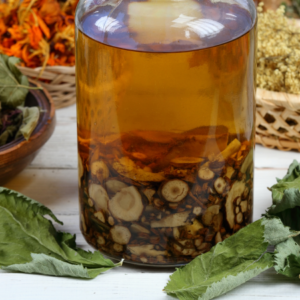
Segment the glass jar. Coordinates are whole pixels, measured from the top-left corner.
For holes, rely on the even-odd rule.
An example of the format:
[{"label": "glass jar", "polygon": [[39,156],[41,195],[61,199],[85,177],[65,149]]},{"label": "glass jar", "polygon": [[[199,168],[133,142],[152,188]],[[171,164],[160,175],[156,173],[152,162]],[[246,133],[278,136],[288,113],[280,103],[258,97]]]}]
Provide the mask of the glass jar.
[{"label": "glass jar", "polygon": [[252,0],[81,0],[77,8],[76,23],[77,124],[78,130],[79,185],[81,229],[87,241],[109,257],[122,258],[131,263],[162,266],[178,265],[186,263],[228,237],[252,221],[254,124],[255,112],[255,92],[256,10]]}]

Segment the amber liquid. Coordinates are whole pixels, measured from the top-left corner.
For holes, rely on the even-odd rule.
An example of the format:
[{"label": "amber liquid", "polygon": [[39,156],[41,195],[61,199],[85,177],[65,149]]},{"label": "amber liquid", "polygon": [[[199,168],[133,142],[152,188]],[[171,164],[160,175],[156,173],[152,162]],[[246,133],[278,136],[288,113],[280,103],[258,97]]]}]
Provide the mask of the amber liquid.
[{"label": "amber liquid", "polygon": [[[225,238],[251,221],[252,213],[252,170],[242,175],[239,169],[252,148],[254,127],[254,84],[255,80],[253,39],[255,35],[254,29],[229,42],[214,46],[210,44],[219,44],[217,40],[208,41],[204,48],[189,43],[173,42],[168,45],[146,44],[131,45],[130,40],[122,39],[122,30],[116,38],[105,39],[92,30],[89,22],[95,15],[85,15],[82,25],[83,31],[77,30],[77,50],[76,54],[77,74],[77,111],[79,154],[84,170],[80,190],[83,230],[88,241],[96,247],[114,257],[123,257],[138,263],[163,264],[176,264],[188,261],[197,255],[208,250],[215,242]],[[106,181],[111,178],[135,186],[142,196],[146,208],[141,216],[131,222],[116,218],[109,210],[101,210],[106,228],[103,233],[101,227],[93,225],[90,216],[93,212],[93,200],[89,194],[89,186],[94,183],[103,186],[110,200],[116,195],[106,189]],[[229,225],[226,219],[226,193],[220,197],[220,213],[223,212],[219,228],[202,225],[204,212],[213,204],[209,202],[210,188],[214,190],[214,179],[225,175],[228,167],[232,167],[235,173],[227,182],[227,193],[235,181],[240,180],[246,182],[250,191],[242,200],[248,199],[247,213],[244,212],[243,222]],[[151,220],[198,207],[199,201],[203,203],[201,216],[190,215],[188,221],[192,224],[196,216],[203,228],[193,236],[189,235],[179,225],[182,240],[189,238],[192,242],[195,251],[180,251],[182,243],[174,242],[178,246],[174,248],[172,242],[175,238],[174,228],[151,228]],[[180,179],[188,184],[190,194],[176,206],[169,203],[160,194],[161,182],[151,181],[148,173],[163,174],[165,180]],[[210,181],[204,181],[196,174],[203,163],[213,161],[236,138],[241,144],[241,148],[214,170],[214,178]],[[151,234],[131,232],[130,241],[120,246],[111,236],[110,229],[118,224],[129,228],[133,223],[145,227]],[[133,163],[135,168],[148,172],[143,180],[142,176],[133,178],[117,168],[115,163],[124,162],[123,157]],[[147,255],[148,251],[140,255],[128,250],[130,245],[151,245],[158,251],[165,251],[165,255]],[[103,161],[109,172],[109,179],[103,172],[102,168],[98,174],[91,172],[94,161]],[[159,199],[160,205],[146,198],[143,192],[147,188],[154,188],[154,199]],[[194,160],[193,164],[178,165],[176,159],[188,156]],[[249,15],[242,19],[240,26],[248,27],[252,22]],[[237,28],[233,28],[225,33],[229,36],[235,37]],[[150,212],[149,205],[159,210]],[[202,162],[195,162],[195,158],[201,158]],[[196,246],[200,239],[203,246]],[[233,12],[238,15],[241,8]]]}]

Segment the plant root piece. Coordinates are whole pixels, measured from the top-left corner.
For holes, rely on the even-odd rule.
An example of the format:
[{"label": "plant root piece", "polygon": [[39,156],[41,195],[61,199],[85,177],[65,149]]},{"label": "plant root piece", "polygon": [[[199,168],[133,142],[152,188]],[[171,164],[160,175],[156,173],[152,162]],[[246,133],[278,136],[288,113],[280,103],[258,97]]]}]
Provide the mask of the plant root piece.
[{"label": "plant root piece", "polygon": [[202,208],[200,207],[194,207],[193,211],[193,215],[194,214],[197,216],[201,214],[202,210]]},{"label": "plant root piece", "polygon": [[97,211],[102,209],[105,211],[107,211],[107,206],[109,198],[104,188],[100,185],[92,183],[92,184],[89,185],[89,194],[90,198],[92,198],[95,204],[95,207]]},{"label": "plant root piece", "polygon": [[115,225],[115,226],[111,228],[110,233],[112,240],[117,243],[121,245],[125,245],[129,243],[131,236],[131,234],[128,228],[125,227],[120,225]]},{"label": "plant root piece", "polygon": [[101,160],[100,161],[96,161],[91,164],[91,173],[95,176],[96,176],[98,180],[102,183],[102,181],[108,178],[109,176],[109,170],[105,163]]},{"label": "plant root piece", "polygon": [[139,233],[143,233],[150,234],[150,231],[144,227],[138,224],[134,223],[132,223],[131,227],[130,225],[130,230],[133,232]]},{"label": "plant root piece", "polygon": [[165,180],[163,173],[156,173],[148,172],[140,168],[131,160],[127,157],[122,157],[119,161],[115,161],[112,166],[119,174],[126,177],[136,181],[141,181],[160,182]]},{"label": "plant root piece", "polygon": [[179,202],[184,199],[187,195],[189,191],[189,187],[187,183],[183,181],[176,179],[175,179],[163,183],[161,187],[161,193],[164,199],[170,202],[175,203]]},{"label": "plant root piece", "polygon": [[243,216],[242,212],[239,212],[236,217],[236,221],[239,225],[240,224],[243,222]]},{"label": "plant root piece", "polygon": [[118,252],[122,252],[123,250],[123,245],[116,243],[114,243],[113,248],[114,251]]},{"label": "plant root piece", "polygon": [[208,207],[205,213],[202,217],[202,221],[204,225],[210,226],[212,224],[213,218],[215,215],[219,214],[220,206],[218,205],[213,205],[209,207]]},{"label": "plant root piece", "polygon": [[198,234],[199,230],[203,228],[203,226],[196,218],[193,222],[193,224],[185,226],[184,228],[187,233],[192,235],[194,236]]},{"label": "plant root piece", "polygon": [[226,160],[227,159],[235,153],[240,149],[241,145],[240,141],[236,139],[234,139],[217,157],[217,159],[222,159]]},{"label": "plant root piece", "polygon": [[105,223],[105,218],[103,213],[101,212],[103,211],[97,211],[99,212],[95,212],[94,215],[94,216],[100,220],[101,222]]},{"label": "plant root piece", "polygon": [[237,200],[235,199],[240,199],[241,196],[245,188],[245,182],[243,181],[236,181],[232,186],[232,187],[227,196],[225,205],[226,213],[226,219],[230,228],[232,229],[234,227],[235,223],[234,203],[235,201],[237,204]]},{"label": "plant root piece", "polygon": [[115,179],[110,179],[105,182],[105,185],[107,189],[110,193],[114,193],[114,194],[118,192],[123,188],[129,187],[128,186],[128,185],[122,182]]},{"label": "plant root piece", "polygon": [[198,176],[201,180],[208,181],[214,178],[215,174],[214,172],[207,167],[206,166],[202,166],[199,170],[198,172]]},{"label": "plant root piece", "polygon": [[226,187],[226,180],[225,182],[224,178],[220,177],[219,178],[218,177],[214,183],[214,187],[218,194],[222,195]]},{"label": "plant root piece", "polygon": [[220,232],[217,232],[216,236],[215,237],[215,243],[217,243],[222,242],[222,238]]},{"label": "plant root piece", "polygon": [[186,225],[187,219],[190,213],[190,211],[184,211],[186,212],[181,212],[170,215],[160,220],[157,220],[151,221],[151,228],[155,228],[172,227],[177,227]]},{"label": "plant root piece", "polygon": [[240,205],[242,213],[246,212],[247,210],[248,202],[246,199],[245,201],[241,201]]},{"label": "plant root piece", "polygon": [[144,209],[144,207],[141,196],[137,189],[133,185],[122,189],[110,200],[108,205],[110,211],[115,218],[126,221],[138,221]]},{"label": "plant root piece", "polygon": [[251,165],[252,164],[253,166],[253,149],[251,149],[248,154],[244,161],[240,170],[242,173],[246,173],[246,172]]},{"label": "plant root piece", "polygon": [[147,244],[148,245],[138,245],[140,246],[132,245],[127,245],[127,250],[128,250],[133,254],[139,256],[143,255],[143,254],[147,256],[153,256],[155,257],[161,255],[166,255],[167,253],[164,249],[164,251],[155,250],[154,247],[154,245],[150,244],[151,245]]}]

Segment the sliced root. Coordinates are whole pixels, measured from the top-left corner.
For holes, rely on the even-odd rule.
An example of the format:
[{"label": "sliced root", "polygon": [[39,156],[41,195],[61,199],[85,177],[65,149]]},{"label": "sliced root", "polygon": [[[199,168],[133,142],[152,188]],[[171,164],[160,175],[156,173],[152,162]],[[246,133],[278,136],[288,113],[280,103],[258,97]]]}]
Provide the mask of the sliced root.
[{"label": "sliced root", "polygon": [[98,236],[97,240],[97,244],[102,246],[105,245],[106,242],[104,237],[102,236]]},{"label": "sliced root", "polygon": [[102,209],[105,211],[107,211],[107,206],[109,198],[106,191],[105,190],[101,185],[95,184],[90,184],[89,189],[89,195],[93,200],[94,201],[96,210],[100,210]]},{"label": "sliced root", "polygon": [[248,201],[246,199],[245,201],[241,201],[240,205],[242,213],[245,213],[247,210],[248,205]]},{"label": "sliced root", "polygon": [[213,218],[215,215],[219,214],[220,206],[218,205],[213,205],[209,207],[208,207],[205,213],[202,217],[202,221],[204,225],[210,226],[212,224]]},{"label": "sliced root", "polygon": [[199,179],[206,181],[208,181],[214,178],[215,174],[212,170],[207,167],[201,167],[198,172],[198,175]]},{"label": "sliced root", "polygon": [[200,207],[194,207],[193,211],[193,215],[194,214],[197,216],[201,214],[202,210],[203,209],[199,206]]},{"label": "sliced root", "polygon": [[124,157],[114,162],[112,166],[120,175],[124,176],[133,180],[138,181],[160,182],[165,180],[163,173],[154,173],[146,171],[140,168],[131,160],[127,157]]},{"label": "sliced root", "polygon": [[154,189],[148,188],[143,191],[143,192],[147,199],[148,199],[149,203],[152,203],[153,197],[156,192]]},{"label": "sliced root", "polygon": [[239,141],[236,139],[234,139],[218,156],[217,158],[220,159],[224,158],[222,159],[226,160],[227,159],[235,153],[240,149],[241,145],[240,141]]},{"label": "sliced root", "polygon": [[132,232],[139,233],[143,233],[150,234],[150,231],[146,228],[138,224],[134,223],[132,223],[131,227],[130,225],[130,229]]},{"label": "sliced root", "polygon": [[203,227],[203,226],[196,218],[193,222],[193,224],[185,226],[185,229],[187,233],[192,235],[194,236],[198,234],[200,229],[204,228]]},{"label": "sliced root", "polygon": [[131,236],[131,234],[128,228],[125,227],[120,225],[115,225],[117,226],[112,227],[110,231],[110,234],[113,241],[121,245],[125,245],[129,243]]},{"label": "sliced root", "polygon": [[102,222],[105,223],[105,219],[104,215],[102,211],[97,211],[99,212],[96,212],[95,211],[94,216]]},{"label": "sliced root", "polygon": [[109,170],[104,161],[100,160],[98,161],[96,161],[91,164],[91,173],[98,178],[99,181],[101,182],[109,177]]},{"label": "sliced root", "polygon": [[234,168],[230,166],[227,166],[226,168],[226,172],[225,177],[229,178],[227,179],[232,179],[232,178],[235,173],[236,172]]},{"label": "sliced root", "polygon": [[240,224],[243,222],[243,216],[242,212],[239,212],[236,216],[236,221],[239,225]]},{"label": "sliced root", "polygon": [[219,177],[219,179],[218,177],[214,183],[214,187],[218,194],[219,193],[221,196],[225,190],[226,186],[227,185],[225,180],[223,179],[225,178]]},{"label": "sliced root", "polygon": [[122,252],[124,247],[123,246],[123,245],[116,243],[114,243],[113,248],[114,251],[118,252]]},{"label": "sliced root", "polygon": [[234,227],[235,223],[234,203],[235,202],[237,203],[236,199],[240,198],[245,188],[245,182],[241,181],[236,181],[232,186],[232,187],[227,196],[225,205],[226,213],[226,219],[230,228],[232,229]]},{"label": "sliced root", "polygon": [[190,213],[190,211],[186,211],[184,212],[176,213],[168,216],[160,220],[155,220],[151,222],[151,228],[155,228],[172,227],[177,227],[186,225],[188,217]]},{"label": "sliced root", "polygon": [[187,183],[181,180],[175,179],[163,183],[161,187],[161,193],[164,199],[170,202],[176,203],[179,202],[184,199],[187,195],[189,191],[189,187]]},{"label": "sliced root", "polygon": [[222,238],[220,232],[217,232],[216,236],[215,237],[215,243],[217,243],[222,242]]},{"label": "sliced root", "polygon": [[143,254],[147,256],[153,256],[155,257],[161,255],[165,255],[168,253],[165,251],[154,250],[154,245],[150,244],[151,245],[144,245],[134,246],[128,245],[127,248],[132,254],[139,256],[143,255]]},{"label": "sliced root", "polygon": [[144,207],[142,200],[142,198],[140,194],[136,188],[132,186],[124,188],[113,197],[109,202],[109,209],[112,214],[115,218],[120,219],[126,221],[138,221],[143,211]]},{"label": "sliced root", "polygon": [[85,219],[83,214],[82,212],[80,216],[82,228],[85,234],[87,231],[87,227],[85,221]]},{"label": "sliced root", "polygon": [[111,193],[117,193],[121,191],[121,189],[128,187],[128,185],[122,182],[115,179],[110,179],[105,182],[106,189]]}]

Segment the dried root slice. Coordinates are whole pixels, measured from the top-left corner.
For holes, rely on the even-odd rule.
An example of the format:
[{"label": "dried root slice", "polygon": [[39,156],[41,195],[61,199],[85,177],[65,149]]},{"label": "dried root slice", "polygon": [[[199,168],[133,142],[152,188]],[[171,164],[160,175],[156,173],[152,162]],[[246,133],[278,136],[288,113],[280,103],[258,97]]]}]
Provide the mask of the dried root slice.
[{"label": "dried root slice", "polygon": [[202,217],[202,221],[204,225],[210,226],[212,224],[213,218],[215,215],[219,214],[220,206],[218,205],[213,205],[209,207],[208,207],[205,213]]},{"label": "dried root slice", "polygon": [[195,251],[195,249],[193,248],[185,248],[175,243],[174,242],[174,246],[173,244],[174,249],[180,253],[182,255],[187,256],[192,255]]},{"label": "dried root slice", "polygon": [[155,257],[161,255],[165,255],[168,253],[165,251],[155,250],[154,247],[155,246],[151,244],[149,245],[145,245],[133,246],[129,245],[127,246],[127,250],[128,250],[133,254],[139,256],[145,254],[143,255],[149,256],[153,256]]},{"label": "dried root slice", "polygon": [[215,237],[215,243],[217,243],[222,242],[222,238],[220,232],[217,232],[216,236]]},{"label": "dried root slice", "polygon": [[200,207],[194,207],[193,211],[193,215],[194,214],[197,216],[201,214],[202,210],[203,209],[199,206]]},{"label": "dried root slice", "polygon": [[172,163],[179,164],[195,164],[200,163],[204,160],[203,158],[191,157],[177,157],[179,158],[175,158],[171,160]]},{"label": "dried root slice", "polygon": [[96,210],[100,210],[102,209],[105,211],[107,210],[107,206],[109,198],[106,191],[105,190],[101,185],[95,184],[90,184],[89,187],[89,195],[93,200],[94,201]]},{"label": "dried root slice", "polygon": [[133,232],[139,233],[143,233],[150,234],[150,231],[144,227],[138,224],[134,223],[130,226],[130,230]]},{"label": "dried root slice", "polygon": [[193,224],[185,226],[185,228],[186,232],[192,235],[197,235],[199,231],[199,230],[203,228],[203,226],[196,218],[193,222]]},{"label": "dried root slice", "polygon": [[101,160],[100,161],[96,161],[91,164],[91,173],[96,176],[97,176],[98,180],[101,181],[101,182],[109,177],[109,170],[105,163]]},{"label": "dried root slice", "polygon": [[243,216],[242,212],[239,212],[236,216],[236,221],[239,225],[240,224],[243,222]]},{"label": "dried root slice", "polygon": [[224,178],[220,177],[219,178],[218,177],[214,183],[214,187],[217,192],[217,193],[222,194],[223,194],[224,191],[226,187],[226,180],[225,182]]},{"label": "dried root slice", "polygon": [[114,243],[113,248],[114,251],[118,252],[122,252],[123,250],[123,245],[116,243]]},{"label": "dried root slice", "polygon": [[94,216],[102,222],[105,223],[105,218],[103,213],[101,212],[103,211],[98,211],[94,213]]},{"label": "dried root slice", "polygon": [[217,232],[221,230],[223,223],[223,215],[220,211],[220,213],[214,216],[213,215],[212,225],[215,232]]},{"label": "dried root slice", "polygon": [[194,244],[197,249],[198,249],[198,246],[199,248],[202,244],[204,240],[203,237],[201,237],[199,238],[194,240]]},{"label": "dried root slice", "polygon": [[200,168],[198,172],[198,177],[202,180],[208,181],[214,178],[215,175],[213,171],[207,167],[205,166],[204,166]]},{"label": "dried root slice", "polygon": [[126,221],[138,221],[143,211],[144,207],[141,196],[137,189],[133,186],[132,186],[121,189],[109,202],[109,209],[112,214],[115,218],[120,219]]},{"label": "dried root slice", "polygon": [[110,233],[112,240],[117,243],[121,245],[125,245],[129,243],[131,236],[131,234],[128,228],[125,227],[120,225],[115,225],[115,226],[111,228]]},{"label": "dried root slice", "polygon": [[190,213],[190,211],[186,211],[184,212],[176,213],[168,216],[160,220],[155,220],[151,222],[151,228],[155,228],[172,227],[177,227],[186,225],[187,219]]},{"label": "dried root slice", "polygon": [[233,176],[235,172],[235,169],[233,167],[229,166],[226,167],[226,172],[225,177],[228,177],[226,178],[231,179]]},{"label": "dried root slice", "polygon": [[153,197],[156,192],[154,189],[152,189],[148,188],[143,191],[143,192],[147,199],[148,199],[149,203],[152,203]]},{"label": "dried root slice", "polygon": [[111,180],[106,181],[105,185],[108,191],[112,193],[116,193],[120,191],[123,187],[124,188],[128,187],[128,185],[120,181],[113,179],[109,179]]},{"label": "dried root slice", "polygon": [[106,242],[104,237],[100,236],[98,236],[97,241],[98,244],[101,245],[105,245]]},{"label": "dried root slice", "polygon": [[239,141],[236,139],[234,139],[218,156],[217,158],[220,159],[224,158],[222,159],[226,160],[227,159],[235,153],[240,149],[241,145],[240,141]]},{"label": "dried root slice", "polygon": [[234,203],[236,199],[240,198],[245,188],[245,182],[243,181],[236,181],[232,186],[232,187],[227,196],[226,202],[225,204],[226,214],[226,218],[229,226],[232,228],[234,227],[235,223]]},{"label": "dried root slice", "polygon": [[79,187],[81,187],[81,179],[84,173],[84,170],[82,160],[78,152],[78,177]]},{"label": "dried root slice", "polygon": [[146,171],[140,168],[131,160],[127,157],[122,157],[124,158],[119,159],[119,161],[115,161],[112,166],[119,174],[126,177],[136,181],[143,181],[160,182],[165,180],[165,178],[162,173],[154,173]]},{"label": "dried root slice", "polygon": [[161,187],[161,193],[164,199],[170,202],[176,203],[179,202],[184,199],[187,195],[189,191],[189,187],[187,183],[181,180],[175,179],[163,183]]},{"label": "dried root slice", "polygon": [[248,201],[246,199],[245,201],[241,201],[240,205],[242,213],[246,212],[247,210],[248,205]]},{"label": "dried root slice", "polygon": [[178,228],[179,227],[174,227],[173,230],[173,236],[175,239],[179,239],[180,237],[180,232]]},{"label": "dried root slice", "polygon": [[242,173],[246,173],[246,172],[251,165],[253,165],[253,149],[251,149],[248,154],[243,163],[240,170]]}]

